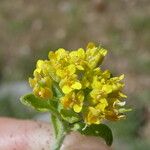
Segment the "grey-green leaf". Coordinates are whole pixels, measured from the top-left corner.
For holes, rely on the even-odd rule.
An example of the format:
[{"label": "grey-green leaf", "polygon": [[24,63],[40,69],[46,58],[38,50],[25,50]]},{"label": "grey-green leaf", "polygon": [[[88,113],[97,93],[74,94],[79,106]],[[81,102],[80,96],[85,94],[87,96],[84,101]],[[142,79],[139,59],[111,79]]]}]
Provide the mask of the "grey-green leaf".
[{"label": "grey-green leaf", "polygon": [[91,136],[97,136],[101,137],[105,139],[107,145],[111,146],[113,141],[113,137],[112,132],[110,128],[104,124],[100,124],[98,125],[94,124],[92,125],[86,127],[86,128],[79,131],[82,135],[83,134]]},{"label": "grey-green leaf", "polygon": [[21,102],[25,105],[33,108],[39,111],[46,112],[44,111],[49,111],[49,106],[50,104],[48,100],[44,100],[37,97],[33,94],[28,94],[24,96],[23,96],[20,98]]}]

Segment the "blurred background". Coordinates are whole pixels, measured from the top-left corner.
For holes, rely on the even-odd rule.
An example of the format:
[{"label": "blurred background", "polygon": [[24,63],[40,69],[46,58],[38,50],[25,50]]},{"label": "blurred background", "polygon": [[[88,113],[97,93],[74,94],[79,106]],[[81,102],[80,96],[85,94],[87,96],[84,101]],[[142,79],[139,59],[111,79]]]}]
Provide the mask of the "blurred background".
[{"label": "blurred background", "polygon": [[109,123],[114,133],[114,142],[113,146],[114,150],[127,150],[146,150],[150,149],[150,65],[150,0],[77,0],[15,0],[0,0],[0,116],[5,116],[21,118],[28,118],[44,120],[48,121],[49,117],[47,114],[42,114],[25,107],[20,103],[19,98],[22,95],[31,91],[28,84],[28,77],[33,75],[32,74],[35,64],[38,59],[47,59],[47,55],[50,50],[55,50],[60,47],[63,47],[67,49],[74,49],[80,47],[86,47],[86,44],[90,41],[102,44],[109,52],[103,64],[103,68],[111,69],[114,75],[119,75],[123,72],[126,76],[125,81],[126,85],[125,92],[128,96],[128,106],[133,108],[133,111],[128,114],[127,120],[120,121],[117,123]]}]

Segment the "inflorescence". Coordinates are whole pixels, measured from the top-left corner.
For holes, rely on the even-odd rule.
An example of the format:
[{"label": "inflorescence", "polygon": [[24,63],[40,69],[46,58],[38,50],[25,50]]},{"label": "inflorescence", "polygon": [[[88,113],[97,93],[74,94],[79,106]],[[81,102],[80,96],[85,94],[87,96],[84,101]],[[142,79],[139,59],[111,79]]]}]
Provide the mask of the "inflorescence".
[{"label": "inflorescence", "polygon": [[42,100],[49,100],[53,99],[55,95],[53,86],[57,84],[62,94],[62,97],[57,98],[57,102],[61,105],[61,110],[70,110],[77,114],[80,120],[82,120],[85,124],[89,125],[94,124],[100,124],[105,120],[109,120],[114,121],[119,120],[125,117],[124,112],[129,110],[124,108],[125,103],[126,102],[122,100],[127,97],[122,92],[124,85],[122,81],[125,75],[122,75],[114,78],[109,70],[102,71],[101,66],[103,60],[108,51],[100,46],[96,47],[94,43],[89,43],[86,49],[80,48],[76,50],[69,51],[62,48],[55,51],[50,51],[48,56],[49,60],[38,60],[36,67],[33,74],[34,77],[29,79],[30,86],[33,88],[34,95],[38,97]]}]

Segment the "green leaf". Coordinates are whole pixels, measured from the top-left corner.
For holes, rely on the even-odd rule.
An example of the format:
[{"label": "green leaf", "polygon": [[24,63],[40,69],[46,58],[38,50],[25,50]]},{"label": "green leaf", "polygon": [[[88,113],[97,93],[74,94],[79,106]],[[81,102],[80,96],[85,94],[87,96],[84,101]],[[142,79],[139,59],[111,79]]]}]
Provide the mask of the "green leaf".
[{"label": "green leaf", "polygon": [[50,102],[48,100],[44,100],[35,96],[34,94],[28,94],[24,96],[23,96],[20,98],[21,102],[25,105],[33,108],[39,111],[46,112],[44,111],[49,111],[51,103],[50,105]]},{"label": "green leaf", "polygon": [[85,127],[85,130],[82,123],[82,127],[83,127],[81,131],[81,127],[79,131],[81,134],[92,136],[97,136],[101,137],[105,139],[107,145],[111,146],[113,141],[113,137],[111,129],[107,126],[103,124],[95,125],[97,124],[95,124]]},{"label": "green leaf", "polygon": [[68,122],[70,123],[74,123],[78,121],[79,121],[80,118],[78,114],[71,110],[68,110],[62,109],[60,112],[63,119]]}]

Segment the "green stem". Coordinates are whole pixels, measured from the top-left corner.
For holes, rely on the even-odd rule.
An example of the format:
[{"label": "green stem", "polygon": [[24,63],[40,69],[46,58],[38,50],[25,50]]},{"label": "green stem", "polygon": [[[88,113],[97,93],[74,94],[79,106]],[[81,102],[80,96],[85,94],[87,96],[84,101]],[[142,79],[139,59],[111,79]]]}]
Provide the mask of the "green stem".
[{"label": "green stem", "polygon": [[66,122],[61,121],[60,123],[60,120],[54,116],[52,116],[52,122],[55,133],[55,142],[53,146],[53,150],[59,150],[62,145],[62,144],[67,133],[67,129],[65,123]]},{"label": "green stem", "polygon": [[63,130],[62,129],[61,133],[59,133],[56,139],[55,146],[54,144],[53,150],[60,150],[61,147],[65,137],[66,136],[66,132]]},{"label": "green stem", "polygon": [[58,118],[60,121],[61,122],[62,122],[62,118],[60,114],[56,109],[57,108],[52,107],[54,106],[49,105],[49,109],[51,114]]},{"label": "green stem", "polygon": [[56,116],[55,116],[51,114],[51,121],[53,126],[55,137],[56,138],[57,138],[58,132],[57,124],[57,120]]}]

